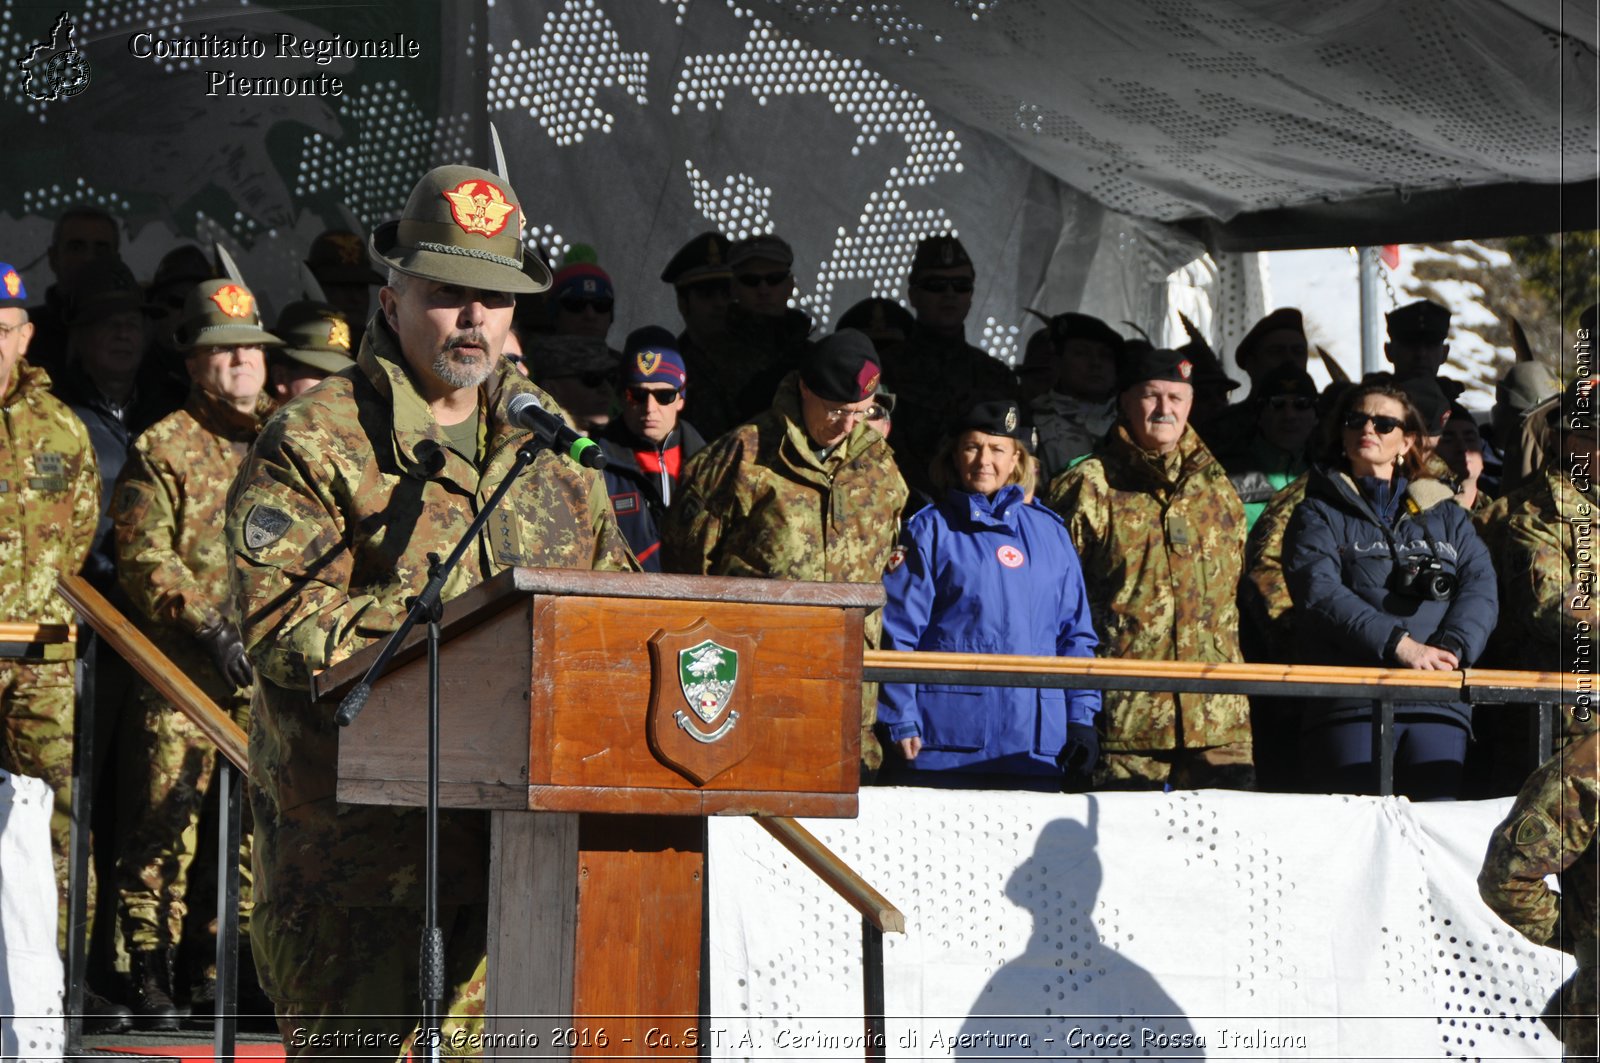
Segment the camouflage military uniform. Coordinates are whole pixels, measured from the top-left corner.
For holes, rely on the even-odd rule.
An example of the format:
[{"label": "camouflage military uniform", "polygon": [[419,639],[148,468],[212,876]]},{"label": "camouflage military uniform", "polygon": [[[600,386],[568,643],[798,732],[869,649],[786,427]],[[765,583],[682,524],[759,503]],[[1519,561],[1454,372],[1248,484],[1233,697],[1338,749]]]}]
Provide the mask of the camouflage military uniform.
[{"label": "camouflage military uniform", "polygon": [[[879,582],[897,537],[897,519],[908,493],[882,437],[862,421],[826,458],[819,461],[803,426],[797,373],[782,381],[772,409],[709,445],[687,465],[677,499],[668,513],[662,531],[664,569],[670,572],[819,581]],[[871,770],[881,765],[881,750],[871,730],[876,718],[876,686],[863,694],[862,762]],[[882,617],[875,611],[867,620],[867,645],[877,647]]]},{"label": "camouflage military uniform", "polygon": [[[6,394],[0,397],[0,621],[63,624],[74,620],[73,611],[54,589],[58,575],[77,573],[85,561],[98,519],[100,488],[98,468],[86,429],[63,404],[49,394],[50,381],[46,371],[19,361]],[[62,908],[57,932],[64,938],[75,698],[70,646],[62,644],[48,648],[46,663],[0,663],[0,769],[45,780],[55,791],[50,833]]]},{"label": "camouflage military uniform", "polygon": [[929,466],[951,422],[977,401],[986,398],[1018,398],[1019,390],[1015,376],[1006,365],[958,337],[942,336],[920,325],[903,345],[886,350],[883,355],[883,384],[897,395],[893,418],[892,444],[897,464],[909,487],[935,498],[939,496],[930,479]]},{"label": "camouflage military uniform", "polygon": [[[1580,551],[1591,552],[1600,503],[1592,489],[1585,493],[1561,470],[1549,467],[1507,499],[1490,507],[1479,519],[1479,525],[1496,529],[1487,537],[1500,581],[1502,606],[1495,641],[1505,667],[1591,673],[1600,665],[1600,617],[1594,603],[1594,586],[1580,587]],[[1593,732],[1597,726],[1594,706],[1565,706],[1562,733],[1569,737]]]},{"label": "camouflage military uniform", "polygon": [[[1045,501],[1065,519],[1081,558],[1103,656],[1153,660],[1240,661],[1236,588],[1240,579],[1245,532],[1244,510],[1224,471],[1190,427],[1165,457],[1141,450],[1120,424],[1090,458],[1061,474],[1050,486]],[[1253,780],[1248,704],[1242,695],[1107,692],[1100,718],[1104,734],[1096,784],[1109,787],[1173,784],[1248,786]]]},{"label": "camouflage military uniform", "polygon": [[1283,547],[1289,523],[1295,509],[1305,497],[1310,475],[1303,474],[1272,497],[1248,533],[1245,576],[1240,586],[1241,621],[1250,632],[1249,641],[1260,642],[1260,659],[1287,662],[1294,659],[1292,602],[1283,570]]},{"label": "camouflage military uniform", "polygon": [[[330,377],[271,417],[235,485],[228,510],[227,539],[243,635],[259,677],[250,736],[257,904],[250,931],[263,987],[277,1005],[281,1029],[337,1030],[340,1016],[366,1015],[360,1026],[408,1035],[413,1021],[403,1010],[415,996],[415,968],[423,889],[424,813],[418,808],[339,805],[335,799],[337,736],[333,705],[309,700],[308,676],[379,640],[401,624],[410,597],[426,583],[429,551],[446,553],[508,471],[527,432],[506,423],[506,403],[520,390],[551,400],[504,363],[479,394],[481,460],[476,466],[454,451],[413,383],[393,333],[380,315],[367,331],[356,367]],[[636,566],[616,525],[602,477],[546,451],[523,473],[444,588],[446,601],[507,568],[521,565],[632,570]],[[482,812],[446,811],[440,818],[441,924],[457,919],[462,934],[450,944],[451,1014],[481,1013],[488,823]]]},{"label": "camouflage military uniform", "polygon": [[[242,413],[195,388],[184,408],[154,425],[137,439],[113,492],[112,512],[119,584],[132,605],[140,627],[169,659],[237,722],[247,727],[250,693],[224,678],[195,638],[200,628],[233,617],[226,546],[220,535],[228,488],[268,406],[264,397],[257,413]],[[196,832],[204,799],[214,777],[216,751],[197,726],[148,686],[140,684],[136,717],[122,730],[125,764],[142,767],[132,782],[133,796],[119,823],[118,894],[123,934],[131,951],[146,952],[170,948],[181,939],[190,869],[198,843]]]},{"label": "camouflage military uniform", "polygon": [[[1600,895],[1600,851],[1595,840],[1600,824],[1600,736],[1591,734],[1544,763],[1526,781],[1505,821],[1494,831],[1478,881],[1481,898],[1507,923],[1533,942],[1561,949],[1574,955],[1577,967],[1547,1005],[1543,1018],[1563,1043],[1565,1058],[1595,1059],[1597,1048],[1597,1002],[1600,998],[1596,951],[1600,940],[1597,900]],[[1553,890],[1544,879],[1551,874],[1559,875],[1560,891]]]}]

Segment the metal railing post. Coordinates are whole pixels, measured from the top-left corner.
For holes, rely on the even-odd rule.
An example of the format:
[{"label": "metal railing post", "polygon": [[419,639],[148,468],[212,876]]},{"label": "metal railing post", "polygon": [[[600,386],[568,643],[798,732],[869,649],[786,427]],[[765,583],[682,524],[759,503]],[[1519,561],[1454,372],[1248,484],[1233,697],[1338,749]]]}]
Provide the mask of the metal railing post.
[{"label": "metal railing post", "polygon": [[94,726],[94,652],[92,646],[76,660],[75,671],[74,752],[72,763],[67,911],[65,928],[66,994],[66,1050],[69,1055],[77,1054],[81,1048],[83,1032],[83,1009],[86,987],[90,829],[95,771]]},{"label": "metal railing post", "polygon": [[236,779],[233,766],[219,754],[215,779],[218,801],[219,820],[217,890],[216,982],[214,1006],[213,1039],[214,1056],[218,1063],[231,1063],[235,1055],[238,1021],[237,1009],[240,873],[239,851],[242,831],[241,780]]},{"label": "metal railing post", "polygon": [[883,932],[869,920],[862,917],[862,949],[865,1050],[864,1058],[869,1061],[886,1059],[885,989],[883,959]]},{"label": "metal railing post", "polygon": [[1392,796],[1394,791],[1394,704],[1386,698],[1376,701],[1372,724],[1372,761],[1376,774],[1377,796]]}]

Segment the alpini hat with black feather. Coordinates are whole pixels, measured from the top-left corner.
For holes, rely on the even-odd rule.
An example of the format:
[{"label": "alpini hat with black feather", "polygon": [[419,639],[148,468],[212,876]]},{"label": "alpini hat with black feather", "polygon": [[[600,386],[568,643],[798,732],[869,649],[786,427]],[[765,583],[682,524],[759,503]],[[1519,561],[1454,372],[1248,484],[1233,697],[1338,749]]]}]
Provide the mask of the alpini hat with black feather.
[{"label": "alpini hat with black feather", "polygon": [[535,258],[524,272],[524,250],[520,236],[524,219],[520,201],[508,181],[491,171],[451,164],[430,170],[414,187],[400,219],[376,227],[369,241],[369,251],[376,262],[428,280],[497,292],[532,293],[548,290],[551,284],[550,270]]}]

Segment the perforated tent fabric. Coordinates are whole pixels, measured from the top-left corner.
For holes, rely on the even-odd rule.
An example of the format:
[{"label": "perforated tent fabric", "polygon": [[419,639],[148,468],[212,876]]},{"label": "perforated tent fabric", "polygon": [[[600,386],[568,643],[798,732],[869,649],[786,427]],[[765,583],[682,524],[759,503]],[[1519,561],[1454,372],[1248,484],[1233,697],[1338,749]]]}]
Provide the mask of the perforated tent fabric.
[{"label": "perforated tent fabric", "polygon": [[[319,8],[224,0],[125,0],[75,13],[91,79],[80,95],[43,104],[26,96],[17,64],[0,64],[0,93],[13,176],[0,189],[6,251],[39,288],[50,219],[71,202],[101,203],[128,220],[127,258],[141,276],[178,240],[226,243],[271,312],[296,294],[297,265],[314,233],[333,225],[367,228],[397,213],[413,180],[438,162],[489,162],[487,119],[499,123],[530,218],[525,235],[559,263],[571,242],[590,243],[619,282],[618,335],[643,323],[676,324],[672,294],[654,278],[673,248],[703,228],[774,228],[796,243],[803,306],[827,327],[850,302],[869,294],[900,295],[915,238],[929,231],[957,231],[979,264],[980,284],[968,338],[1006,358],[1033,326],[1022,308],[1079,309],[1150,330],[1158,341],[1178,336],[1168,302],[1191,307],[1217,350],[1230,350],[1256,311],[1252,260],[1221,253],[1262,247],[1438,238],[1584,224],[1571,210],[1595,197],[1555,195],[1594,187],[1595,10],[1581,0],[1238,0],[1124,0],[879,0],[863,3],[732,0],[553,0]],[[173,38],[209,33],[381,38],[402,32],[422,44],[422,61],[142,60],[129,54],[128,39],[141,30]],[[207,97],[205,77],[223,67],[242,75],[330,73],[348,82],[342,97]],[[59,9],[3,0],[0,51],[19,56],[48,30]],[[1170,293],[1169,273],[1199,260]]]},{"label": "perforated tent fabric", "polygon": [[[1490,833],[1510,808],[1510,800],[1413,805],[1403,799],[1194,791],[1165,794],[1046,795],[868,787],[857,820],[807,820],[805,825],[906,915],[907,933],[884,936],[886,1048],[888,1059],[1077,1058],[1408,1060],[1557,1059],[1561,1048],[1537,1016],[1571,970],[1571,957],[1529,943],[1490,912],[1477,896],[1476,879]],[[710,830],[712,1059],[863,1058],[861,917],[761,829],[745,820],[716,818]]]}]

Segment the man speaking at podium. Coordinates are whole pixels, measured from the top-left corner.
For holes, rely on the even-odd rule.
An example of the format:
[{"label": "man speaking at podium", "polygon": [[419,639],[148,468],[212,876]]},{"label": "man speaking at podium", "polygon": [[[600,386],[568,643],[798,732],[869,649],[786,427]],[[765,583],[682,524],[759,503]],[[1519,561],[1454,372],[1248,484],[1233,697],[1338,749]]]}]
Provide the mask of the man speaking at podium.
[{"label": "man speaking at podium", "polygon": [[[450,165],[432,170],[415,186],[401,218],[374,231],[368,250],[389,273],[354,367],[333,375],[280,410],[265,426],[231,493],[227,526],[243,638],[261,680],[250,733],[251,801],[256,833],[256,907],[250,934],[262,987],[273,1000],[287,1055],[401,1055],[421,1014],[417,972],[424,885],[424,811],[336,803],[336,704],[309,700],[308,678],[396,630],[428,577],[427,553],[447,554],[510,467],[528,433],[507,420],[511,396],[524,391],[555,405],[500,357],[518,293],[548,289],[551,276],[541,263],[523,272],[520,202],[506,180],[488,171]],[[547,450],[525,471],[444,588],[445,602],[513,565],[628,570],[637,568],[617,527],[601,476]],[[486,927],[487,815],[451,810],[440,815],[440,925],[446,936],[445,1050],[452,1030],[482,1019]]]}]

